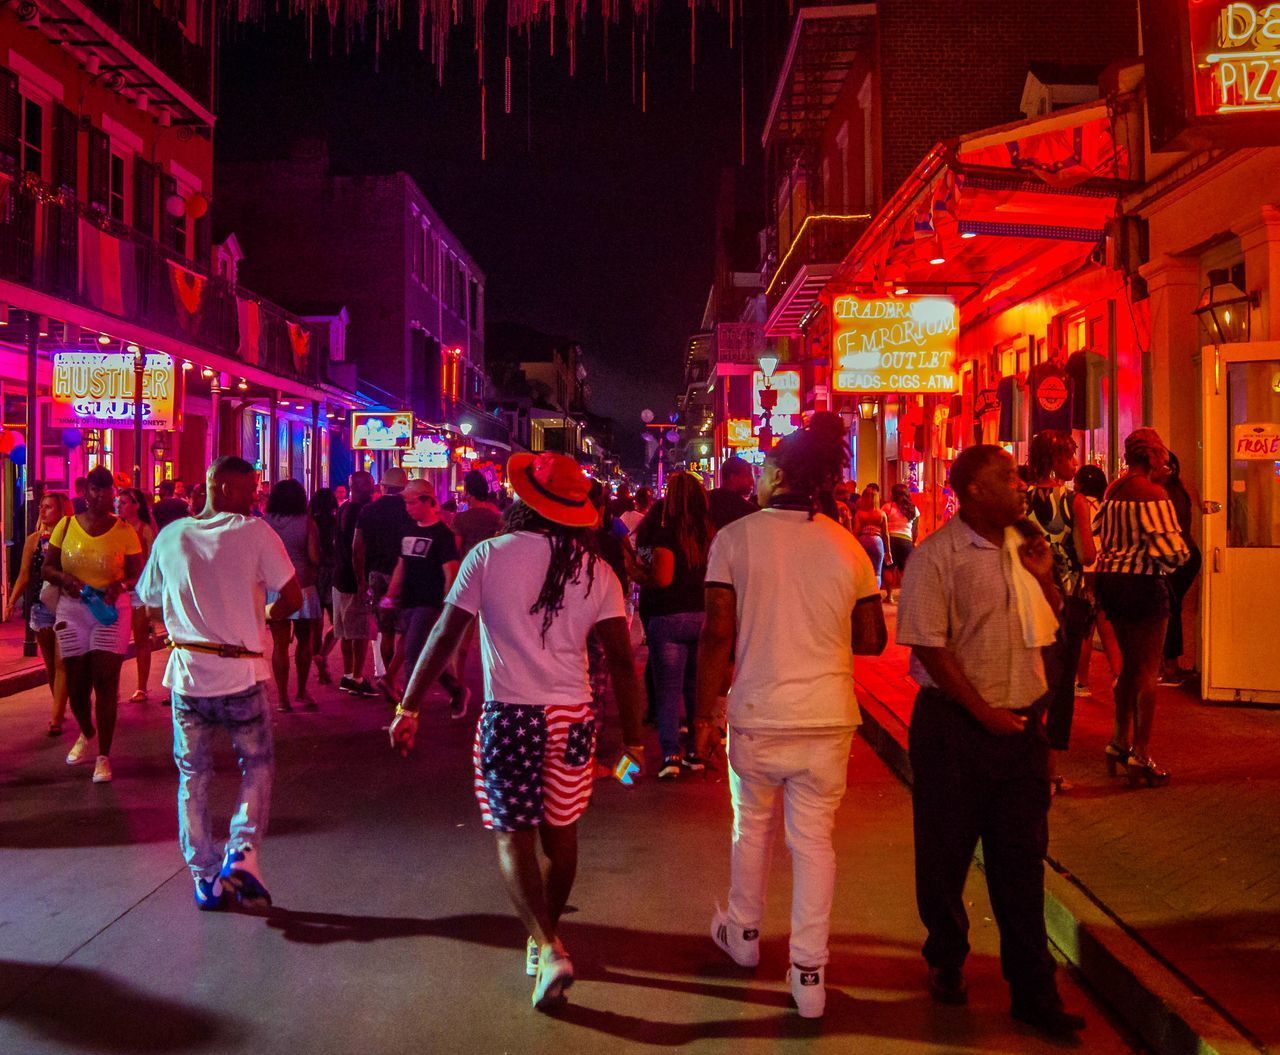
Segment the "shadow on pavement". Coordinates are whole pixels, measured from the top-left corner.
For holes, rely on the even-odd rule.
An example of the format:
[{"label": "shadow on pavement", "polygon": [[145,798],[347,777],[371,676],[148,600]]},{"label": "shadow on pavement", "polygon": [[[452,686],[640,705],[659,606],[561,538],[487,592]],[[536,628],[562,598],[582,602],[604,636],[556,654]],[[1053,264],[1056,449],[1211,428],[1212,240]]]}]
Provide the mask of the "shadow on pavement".
[{"label": "shadow on pavement", "polygon": [[141,991],[101,972],[78,967],[0,960],[0,989],[21,994],[0,1010],[0,1021],[16,1022],[56,1043],[95,1052],[163,1053],[193,1051],[237,1040],[241,1028],[228,1018]]}]

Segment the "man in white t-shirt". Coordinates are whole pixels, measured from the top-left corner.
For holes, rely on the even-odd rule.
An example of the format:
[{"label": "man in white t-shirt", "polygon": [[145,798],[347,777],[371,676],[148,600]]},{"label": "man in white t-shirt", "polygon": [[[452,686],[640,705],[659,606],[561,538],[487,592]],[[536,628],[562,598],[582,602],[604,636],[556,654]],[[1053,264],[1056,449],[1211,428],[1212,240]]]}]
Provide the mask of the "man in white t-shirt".
[{"label": "man in white t-shirt", "polygon": [[717,945],[741,966],[757,966],[769,860],[780,796],[785,806],[786,839],[793,862],[789,984],[801,1017],[817,1018],[825,1011],[824,975],[835,884],[834,815],[844,795],[851,738],[860,720],[853,687],[853,654],[880,654],[888,640],[879,591],[871,563],[859,543],[833,520],[816,511],[838,481],[849,452],[843,426],[836,414],[818,413],[808,427],[785,438],[768,457],[757,493],[762,512],[733,522],[718,532],[711,548],[706,579],[706,619],[699,646],[697,751],[706,758],[714,745],[717,698],[736,655],[728,703],[730,785],[734,815],[728,910],[716,909],[710,932]]},{"label": "man in white t-shirt", "polygon": [[[202,515],[177,521],[158,535],[136,589],[137,597],[165,624],[173,645],[162,684],[171,690],[175,759],[180,775],[179,798],[180,845],[195,882],[195,903],[202,911],[222,908],[229,890],[247,907],[270,906],[270,897],[262,880],[258,854],[267,823],[273,770],[272,728],[263,686],[271,673],[265,656],[268,643],[265,618],[284,619],[301,607],[302,594],[284,544],[267,523],[249,515],[257,489],[257,472],[249,462],[230,456],[217,459],[208,471],[207,504]],[[219,728],[228,731],[241,768],[241,788],[224,851],[211,832],[207,797],[213,770],[213,743]],[[280,593],[267,614],[265,600],[268,590]]]},{"label": "man in white t-shirt", "polygon": [[[532,1002],[541,1011],[561,1004],[573,978],[573,967],[558,935],[558,922],[570,895],[577,866],[577,822],[586,810],[592,790],[596,733],[588,671],[587,638],[594,630],[604,647],[629,755],[639,757],[641,703],[619,579],[589,546],[599,515],[589,499],[590,483],[573,459],[553,453],[512,455],[507,476],[522,503],[508,512],[508,533],[479,543],[463,560],[441,616],[414,671],[391,730],[392,746],[407,754],[417,734],[419,706],[455,651],[473,617],[479,617],[485,700],[474,744],[475,787],[485,827],[495,832],[502,874],[512,901],[527,929],[526,971],[535,978]],[[544,877],[537,853],[539,842],[548,859]]]}]

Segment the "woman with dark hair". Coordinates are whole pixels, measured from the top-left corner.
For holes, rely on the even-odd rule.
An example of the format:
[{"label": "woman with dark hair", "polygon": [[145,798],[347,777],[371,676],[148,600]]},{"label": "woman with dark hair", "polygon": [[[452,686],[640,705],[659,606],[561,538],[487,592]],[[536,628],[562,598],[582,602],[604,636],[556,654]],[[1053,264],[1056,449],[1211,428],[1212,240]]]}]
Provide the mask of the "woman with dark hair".
[{"label": "woman with dark hair", "polygon": [[1074,525],[1088,519],[1091,512],[1085,495],[1072,492],[1068,487],[1078,471],[1077,444],[1070,432],[1048,429],[1035,434],[1030,443],[1028,461],[1030,479],[1027,494],[1027,517],[1043,531],[1053,556],[1055,578],[1063,600],[1059,630],[1054,647],[1046,654],[1049,691],[1046,731],[1050,745],[1050,788],[1055,794],[1071,787],[1057,771],[1056,753],[1068,750],[1074,712],[1075,680],[1081,646],[1090,626],[1092,605],[1083,594],[1082,567],[1075,547]]},{"label": "woman with dark hair", "polygon": [[[320,558],[320,539],[316,523],[309,514],[307,496],[302,484],[294,479],[286,479],[274,484],[268,497],[264,519],[282,540],[292,562],[303,597],[302,607],[287,619],[269,621],[273,642],[272,668],[278,695],[278,710],[288,713],[293,710],[288,691],[290,638],[296,642],[294,660],[297,678],[297,702],[307,711],[318,710],[317,704],[306,691],[317,627],[323,615],[317,584]],[[267,605],[274,603],[276,595],[268,594]]]},{"label": "woman with dark hair", "polygon": [[[525,971],[534,978],[532,1006],[545,1011],[564,1003],[574,970],[557,929],[571,892],[577,867],[577,824],[591,797],[596,735],[588,676],[586,641],[593,630],[604,644],[629,754],[639,760],[640,702],[620,583],[593,548],[598,514],[589,497],[589,482],[576,462],[563,454],[513,454],[506,473],[521,502],[507,512],[505,534],[478,543],[463,561],[439,622],[414,670],[390,731],[392,745],[406,754],[416,738],[419,709],[431,686],[443,673],[472,618],[478,616],[486,697],[475,740],[475,787],[485,828],[496,833],[500,866],[510,897],[529,935],[525,948]],[[539,844],[547,860],[539,861]]]},{"label": "woman with dark hair", "polygon": [[87,475],[86,511],[62,520],[52,532],[42,571],[45,580],[61,588],[54,625],[61,661],[65,667],[70,706],[82,733],[65,759],[69,766],[88,762],[96,736],[97,746],[93,783],[104,783],[113,780],[109,758],[117,717],[120,673],[132,628],[132,611],[129,596],[143,568],[142,545],[135,531],[114,513],[115,481],[110,471],[98,466]]},{"label": "woman with dark hair", "polygon": [[[333,684],[327,664],[327,658],[335,643],[333,624],[333,587],[337,558],[337,543],[336,534],[338,503],[332,489],[322,487],[312,495],[309,506],[309,513],[316,526],[319,546],[319,557],[316,583],[321,605],[321,616],[316,620],[312,644],[318,680],[321,684]],[[323,632],[324,613],[329,614],[330,628],[327,634]]]},{"label": "woman with dark hair", "polygon": [[1168,454],[1169,475],[1164,485],[1175,510],[1182,535],[1189,551],[1188,560],[1169,575],[1170,599],[1170,618],[1164,644],[1162,671],[1158,684],[1180,685],[1185,675],[1179,663],[1184,650],[1184,635],[1182,617],[1183,603],[1200,572],[1203,563],[1201,551],[1195,541],[1193,531],[1193,512],[1200,509],[1199,495],[1193,494],[1194,486],[1186,483],[1182,477],[1180,463],[1176,454],[1170,450]]},{"label": "woman with dark hair", "polygon": [[1115,687],[1116,718],[1112,740],[1106,747],[1107,765],[1113,774],[1124,765],[1131,786],[1162,786],[1170,776],[1148,756],[1156,701],[1156,691],[1170,611],[1169,573],[1187,562],[1190,555],[1178,521],[1176,510],[1163,484],[1168,474],[1168,449],[1155,429],[1139,428],[1125,440],[1125,458],[1128,469],[1109,486],[1096,518],[1100,548],[1097,578],[1098,600],[1117,633],[1123,665]]},{"label": "woman with dark hair", "polygon": [[853,654],[879,654],[887,639],[879,589],[868,556],[849,533],[821,510],[829,508],[850,452],[840,417],[819,411],[805,428],[787,436],[769,453],[758,488],[761,511],[726,526],[717,535],[710,554],[705,587],[706,619],[699,650],[695,747],[705,756],[715,747],[717,702],[734,663],[728,703],[730,789],[734,814],[728,906],[713,915],[710,934],[718,947],[741,967],[758,965],[770,855],[777,828],[776,807],[781,797],[793,870],[789,983],[800,1016],[818,1018],[825,1012],[824,978],[837,865],[832,839],[835,813],[845,793],[850,746],[859,718],[853,690]]},{"label": "woman with dark hair", "polygon": [[73,504],[64,493],[47,491],[39,502],[37,527],[27,538],[24,545],[17,577],[9,596],[6,619],[20,598],[25,596],[28,622],[35,635],[53,697],[52,710],[47,734],[50,738],[60,736],[68,700],[64,665],[59,662],[55,632],[55,609],[45,604],[41,597],[45,585],[42,570],[52,532],[62,520],[73,515]]},{"label": "woman with dark hair", "polygon": [[[907,485],[900,482],[892,485],[890,502],[885,508],[889,546],[889,557],[899,576],[903,574],[914,547],[920,512],[915,505]],[[892,589],[888,589],[887,602],[893,603]]]},{"label": "woman with dark hair", "polygon": [[680,731],[683,715],[693,716],[697,645],[704,618],[704,584],[707,558],[715,530],[711,520],[706,490],[696,475],[682,471],[669,478],[660,521],[651,535],[652,561],[640,583],[647,594],[648,642],[653,664],[659,737],[664,759],[657,775],[662,781],[678,778],[682,765],[694,771],[704,769],[704,761],[694,752],[683,752]]},{"label": "woman with dark hair", "polygon": [[[117,499],[117,511],[121,519],[136,531],[142,545],[144,566],[150,554],[157,528],[149,499],[139,488],[128,487],[120,490]],[[140,604],[135,597],[133,601],[132,618],[132,633],[135,650],[137,670],[137,687],[129,702],[144,703],[148,700],[148,688],[152,654],[152,624],[145,606]]]}]

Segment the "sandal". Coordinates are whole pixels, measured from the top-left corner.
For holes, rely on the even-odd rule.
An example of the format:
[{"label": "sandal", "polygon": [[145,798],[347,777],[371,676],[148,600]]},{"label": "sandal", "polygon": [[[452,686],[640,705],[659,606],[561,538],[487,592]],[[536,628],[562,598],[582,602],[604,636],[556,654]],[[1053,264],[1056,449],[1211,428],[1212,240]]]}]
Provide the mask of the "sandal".
[{"label": "sandal", "polygon": [[1127,746],[1118,744],[1113,740],[1106,745],[1104,752],[1109,775],[1116,776],[1125,768],[1132,754],[1132,749]]},{"label": "sandal", "polygon": [[130,697],[128,702],[133,703],[144,703],[149,701],[149,695],[147,691],[143,689],[137,689]]}]

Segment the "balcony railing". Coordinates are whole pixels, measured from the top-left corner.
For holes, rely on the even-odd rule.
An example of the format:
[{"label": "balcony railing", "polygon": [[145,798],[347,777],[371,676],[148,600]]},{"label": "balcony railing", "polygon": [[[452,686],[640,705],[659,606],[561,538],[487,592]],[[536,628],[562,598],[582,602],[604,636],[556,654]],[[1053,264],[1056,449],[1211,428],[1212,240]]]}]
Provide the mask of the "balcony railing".
[{"label": "balcony railing", "polygon": [[840,263],[852,248],[868,225],[870,217],[866,215],[810,215],[803,222],[799,230],[766,280],[767,301],[770,309],[783,297],[804,268],[820,265],[832,268]]},{"label": "balcony railing", "polygon": [[320,380],[327,360],[328,328],[310,323],[215,275],[157,242],[44,184],[0,167],[0,277],[129,324],[133,324],[251,366],[308,383]]},{"label": "balcony railing", "polygon": [[717,324],[714,333],[711,362],[713,366],[720,364],[754,365],[765,350],[765,341],[763,329],[758,323],[728,322]]},{"label": "balcony railing", "polygon": [[195,43],[188,36],[183,27],[170,11],[174,5],[159,5],[153,0],[80,0],[84,5],[111,28],[115,30],[205,107],[210,107],[212,102],[212,54],[209,42],[214,29],[212,22],[213,4],[198,5],[207,24],[201,26],[197,37],[204,43]]}]

